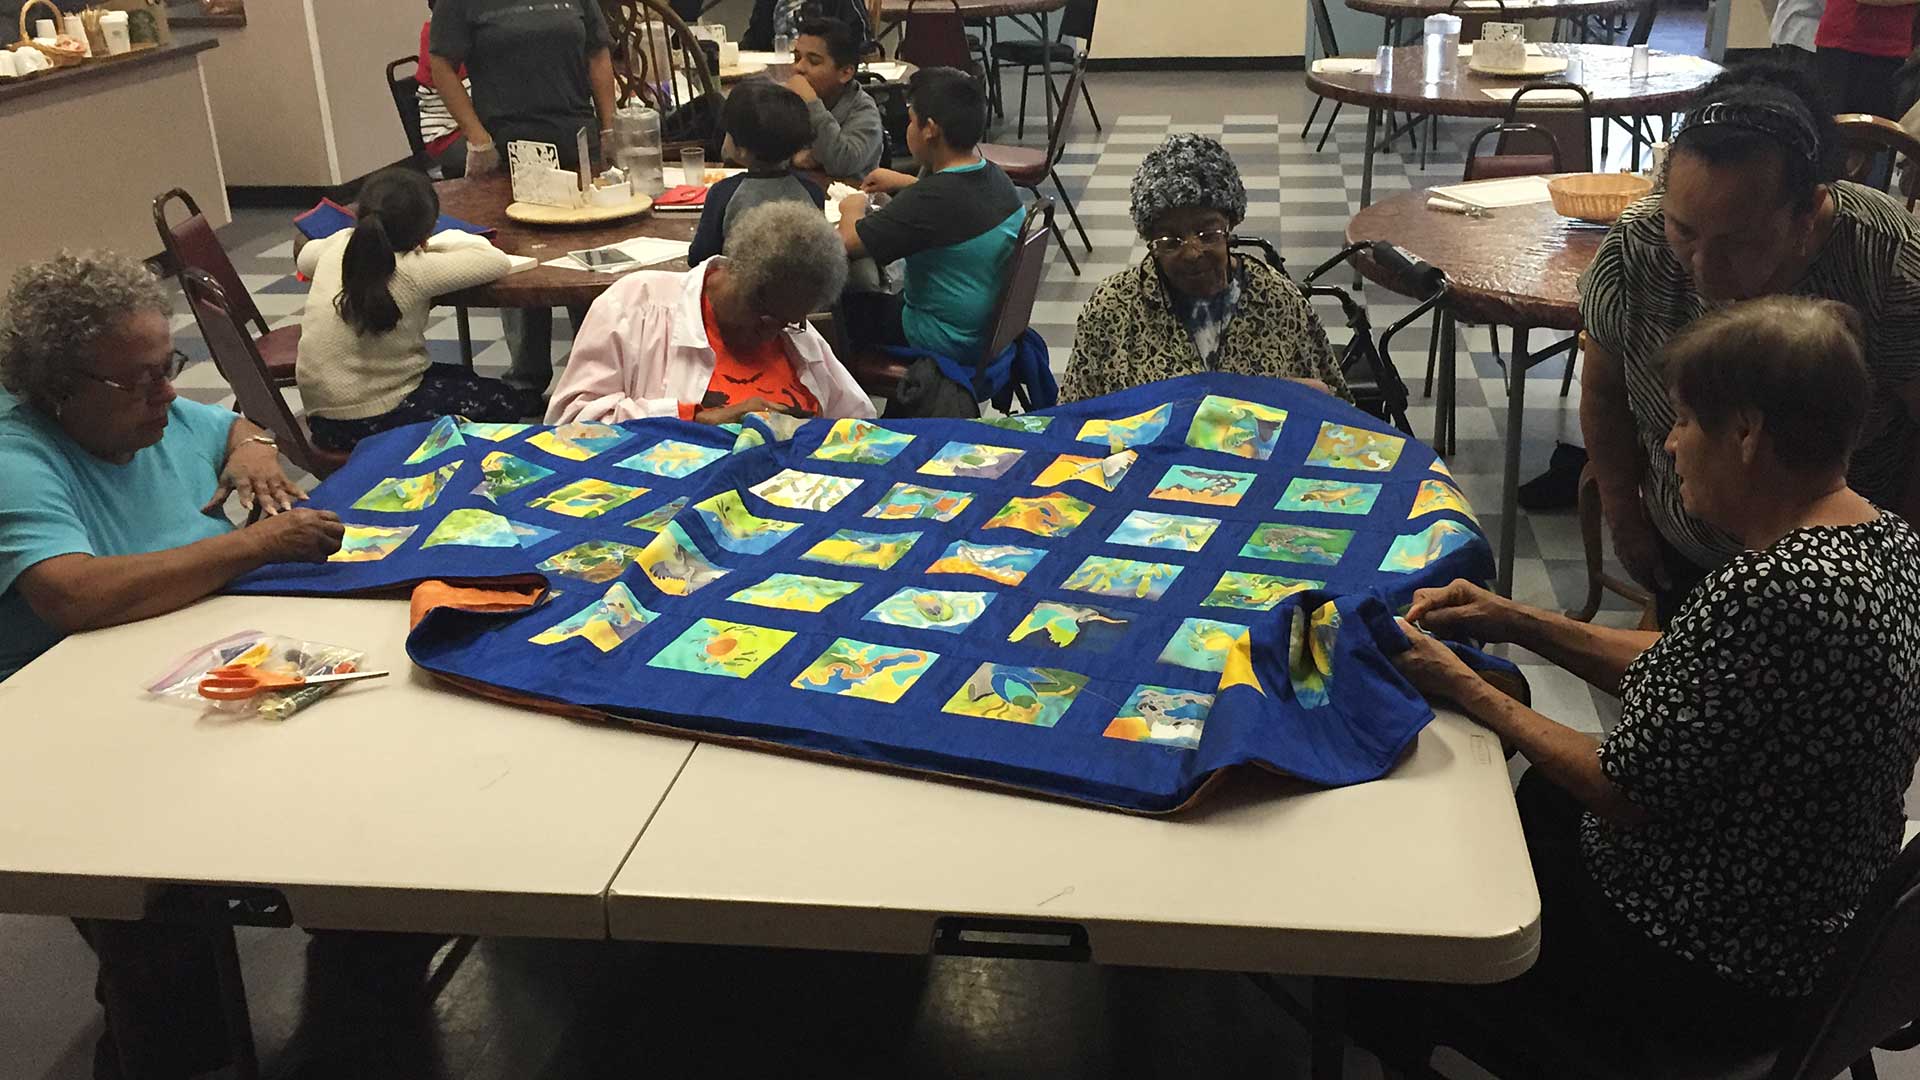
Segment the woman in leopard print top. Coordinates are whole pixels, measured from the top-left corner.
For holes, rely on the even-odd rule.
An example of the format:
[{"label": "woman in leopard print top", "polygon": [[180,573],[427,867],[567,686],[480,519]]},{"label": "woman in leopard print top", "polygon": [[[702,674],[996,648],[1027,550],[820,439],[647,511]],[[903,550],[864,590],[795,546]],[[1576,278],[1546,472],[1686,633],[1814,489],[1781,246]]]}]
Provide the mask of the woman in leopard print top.
[{"label": "woman in leopard print top", "polygon": [[1245,217],[1246,191],[1234,163],[1219,142],[1198,134],[1176,134],[1146,156],[1131,186],[1132,217],[1151,254],[1139,264],[1102,281],[1079,315],[1073,351],[1063,382],[1061,401],[1074,402],[1176,376],[1211,371],[1301,380],[1343,397],[1350,396],[1326,335],[1307,300],[1293,283],[1265,262],[1233,254],[1228,247],[1232,229]]}]

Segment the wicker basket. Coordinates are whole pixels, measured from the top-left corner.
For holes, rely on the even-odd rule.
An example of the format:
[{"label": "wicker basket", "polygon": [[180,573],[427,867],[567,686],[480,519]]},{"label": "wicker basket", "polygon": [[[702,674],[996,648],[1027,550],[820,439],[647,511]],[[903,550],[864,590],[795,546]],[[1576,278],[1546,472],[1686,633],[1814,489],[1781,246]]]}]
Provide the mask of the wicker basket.
[{"label": "wicker basket", "polygon": [[1652,190],[1652,180],[1630,173],[1589,173],[1563,176],[1549,180],[1548,187],[1554,209],[1563,216],[1604,224],[1612,224],[1625,209]]},{"label": "wicker basket", "polygon": [[15,50],[32,48],[45,56],[54,67],[58,68],[74,66],[87,60],[88,56],[84,47],[65,48],[42,44],[32,40],[30,32],[30,15],[37,6],[47,6],[57,28],[61,23],[62,13],[51,0],[30,0],[19,11],[19,31],[20,41]]}]

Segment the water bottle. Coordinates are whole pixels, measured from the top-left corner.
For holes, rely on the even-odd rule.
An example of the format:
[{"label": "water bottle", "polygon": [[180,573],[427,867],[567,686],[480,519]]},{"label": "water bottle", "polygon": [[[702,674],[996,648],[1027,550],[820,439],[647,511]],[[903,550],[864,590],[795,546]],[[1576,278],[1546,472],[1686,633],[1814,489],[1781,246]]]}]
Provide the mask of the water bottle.
[{"label": "water bottle", "polygon": [[638,195],[656,196],[664,190],[662,167],[663,161],[660,113],[644,104],[638,102],[616,109],[612,132],[612,147],[608,153],[613,161],[628,177],[633,192]]},{"label": "water bottle", "polygon": [[1423,82],[1430,85],[1454,81],[1457,72],[1462,21],[1458,16],[1446,13],[1437,13],[1426,17],[1424,25]]}]

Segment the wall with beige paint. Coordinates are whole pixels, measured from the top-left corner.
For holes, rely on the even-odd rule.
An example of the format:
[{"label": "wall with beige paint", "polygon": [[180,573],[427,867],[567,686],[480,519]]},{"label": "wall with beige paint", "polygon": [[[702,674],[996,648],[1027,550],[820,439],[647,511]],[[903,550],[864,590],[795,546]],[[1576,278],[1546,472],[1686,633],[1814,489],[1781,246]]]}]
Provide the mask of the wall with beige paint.
[{"label": "wall with beige paint", "polygon": [[423,0],[311,0],[341,181],[356,178],[405,158],[410,152],[385,81],[384,66],[394,58],[417,55],[421,25],[429,13]]},{"label": "wall with beige paint", "polygon": [[1770,17],[1758,0],[1724,0],[1733,4],[1730,10],[1727,45],[1731,49],[1762,49],[1770,47]]},{"label": "wall with beige paint", "polygon": [[1304,56],[1307,19],[1306,0],[1183,0],[1176,4],[1168,0],[1110,0],[1099,8],[1092,56],[1102,59],[1291,56]]},{"label": "wall with beige paint", "polygon": [[[175,187],[187,188],[216,227],[230,219],[196,56],[186,55],[57,87],[0,107],[0,144],[32,147],[30,165],[8,169],[5,187],[10,207],[6,243],[0,246],[0,281],[9,280],[17,269],[62,249],[104,248],[143,258],[161,252],[151,213],[151,197]],[[48,137],[48,133],[84,133],[84,137]],[[197,55],[211,58],[223,50],[217,48]]]}]

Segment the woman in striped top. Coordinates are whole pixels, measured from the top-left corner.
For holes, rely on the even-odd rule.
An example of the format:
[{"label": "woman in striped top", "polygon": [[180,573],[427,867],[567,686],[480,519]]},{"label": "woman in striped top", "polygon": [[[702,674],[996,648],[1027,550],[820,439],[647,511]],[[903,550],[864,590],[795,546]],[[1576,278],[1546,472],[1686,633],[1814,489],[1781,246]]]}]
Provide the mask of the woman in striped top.
[{"label": "woman in striped top", "polygon": [[1670,338],[1714,307],[1759,296],[1793,294],[1840,301],[1858,310],[1866,328],[1866,362],[1874,387],[1861,444],[1853,458],[1848,480],[1862,495],[1913,520],[1920,520],[1915,418],[1920,411],[1920,223],[1880,191],[1831,179],[1835,143],[1831,111],[1804,74],[1764,62],[1730,70],[1708,85],[1674,141],[1663,188],[1623,213],[1581,282],[1581,306],[1589,340],[1583,377],[1582,426],[1618,557],[1634,577],[1655,590],[1663,626],[1695,583],[1740,550],[1736,540],[1686,512],[1671,461],[1661,449],[1675,420],[1658,356]]}]

